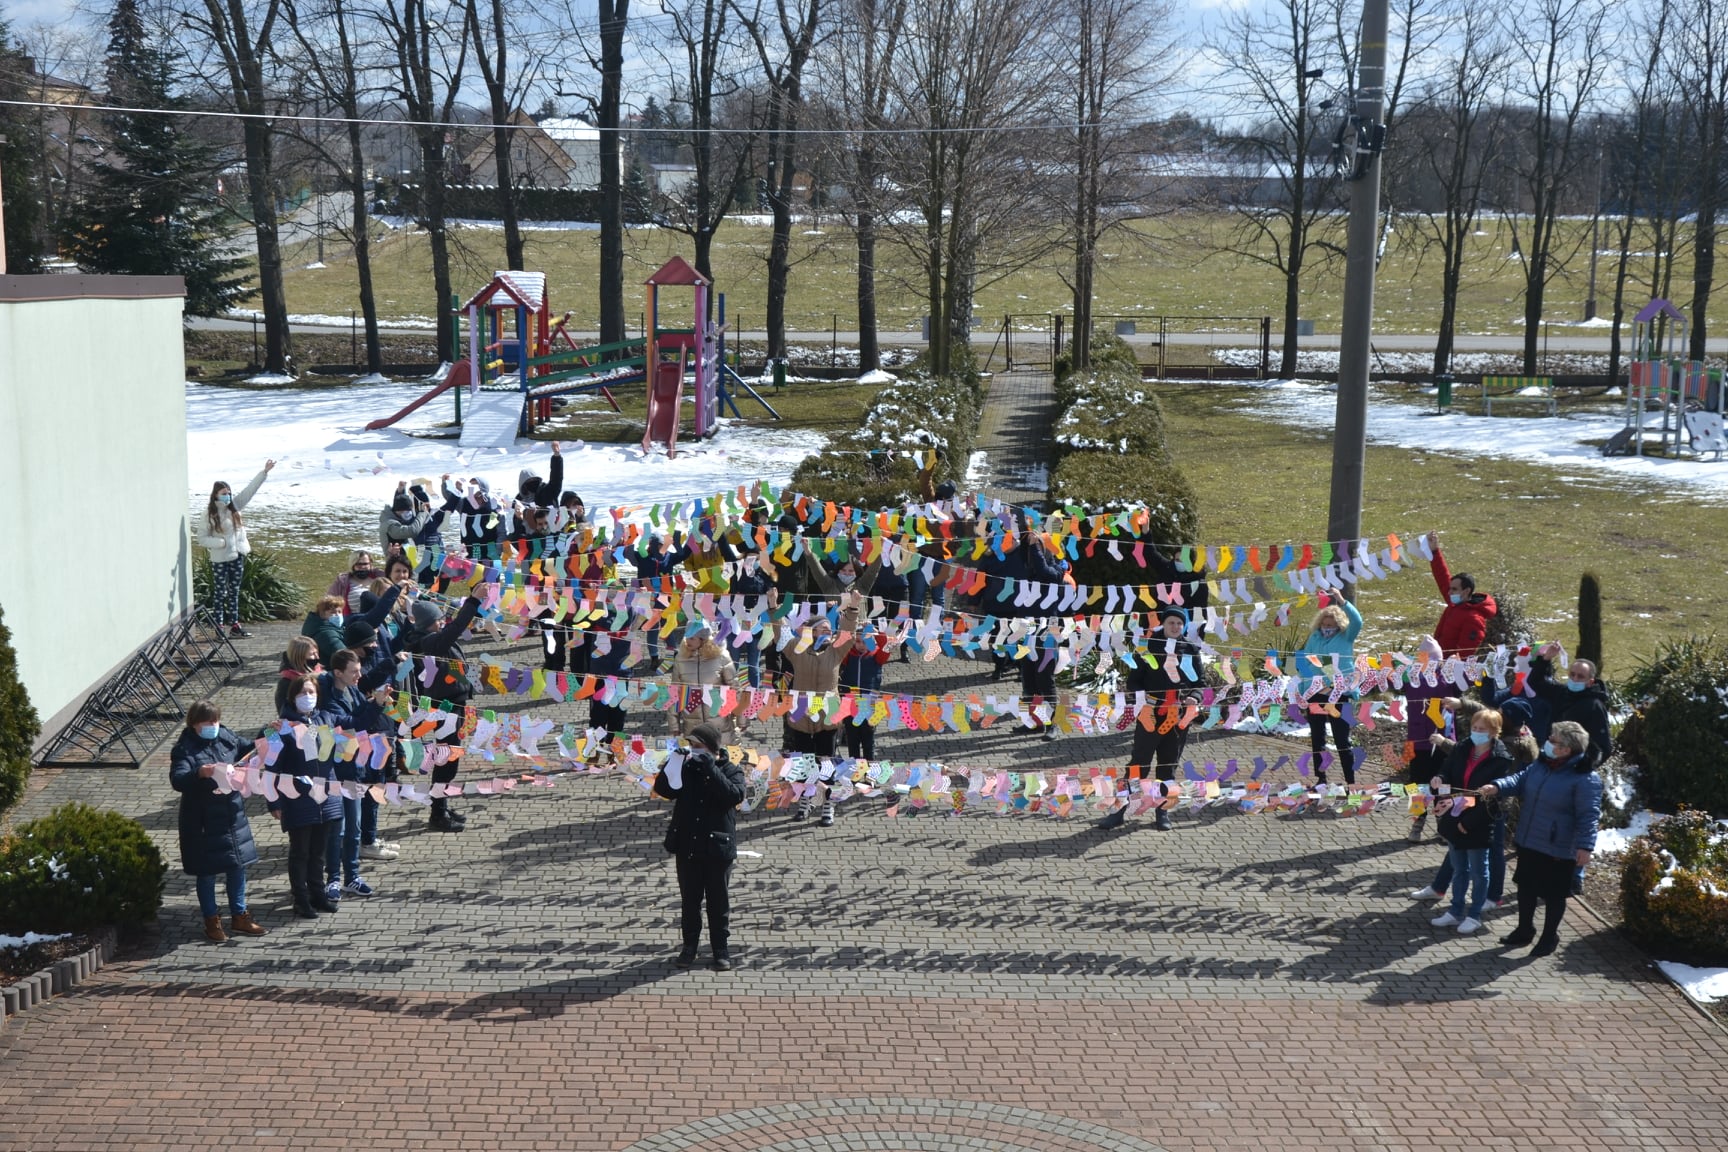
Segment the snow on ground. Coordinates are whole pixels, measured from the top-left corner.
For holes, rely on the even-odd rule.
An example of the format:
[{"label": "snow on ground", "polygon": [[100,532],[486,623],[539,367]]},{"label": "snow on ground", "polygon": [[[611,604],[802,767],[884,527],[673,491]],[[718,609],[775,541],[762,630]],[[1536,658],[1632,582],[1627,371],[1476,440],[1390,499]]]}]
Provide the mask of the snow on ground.
[{"label": "snow on ground", "polygon": [[1633,812],[1627,828],[1599,828],[1597,836],[1597,843],[1595,851],[1600,854],[1611,854],[1624,853],[1637,838],[1647,835],[1653,822],[1657,817],[1648,810]]},{"label": "snow on ground", "polygon": [[[1624,426],[1618,410],[1603,410],[1554,418],[1521,414],[1483,417],[1455,409],[1439,416],[1431,408],[1400,401],[1376,386],[1369,391],[1368,438],[1374,443],[1475,456],[1511,458],[1564,470],[1566,480],[1627,485],[1650,484],[1669,489],[1684,489],[1684,496],[1728,503],[1728,461],[1688,458],[1675,460],[1647,457],[1603,457],[1593,441],[1604,441]],[[1281,423],[1314,428],[1330,428],[1335,417],[1336,389],[1331,385],[1299,380],[1280,380],[1246,385],[1253,393],[1237,405],[1244,413]]]},{"label": "snow on ground", "polygon": [[[287,319],[290,324],[326,327],[349,327],[363,324],[358,318],[350,315],[314,314],[288,314]],[[421,315],[397,318],[380,318],[380,328],[402,330],[407,329],[433,331],[437,324],[431,319]],[[263,314],[257,310],[247,309],[236,309],[225,314],[225,319],[263,321]]]},{"label": "snow on ground", "polygon": [[[442,474],[484,478],[495,492],[515,493],[520,469],[530,467],[544,477],[551,454],[548,443],[524,440],[509,448],[463,451],[454,439],[431,439],[409,435],[452,419],[454,401],[446,393],[394,427],[365,432],[366,422],[389,415],[421,395],[425,385],[384,384],[258,392],[190,382],[186,385],[190,500],[195,511],[203,509],[213,480],[226,480],[238,491],[272,457],[279,463],[248,509],[248,520],[370,539],[376,535],[376,519],[400,480],[429,482],[434,492]],[[759,480],[783,485],[799,461],[820,450],[826,438],[811,431],[749,428],[722,421],[718,435],[706,441],[681,440],[677,458],[669,460],[661,449],[645,458],[638,447],[566,441],[565,484],[580,492],[594,515],[612,507],[705,496]]]},{"label": "snow on ground", "polygon": [[1700,968],[1668,961],[1658,961],[1659,968],[1693,1000],[1700,1003],[1711,1003],[1728,998],[1728,968]]},{"label": "snow on ground", "polygon": [[41,934],[33,932],[27,932],[22,936],[15,936],[0,934],[0,950],[14,950],[68,938],[71,933],[53,934]]}]

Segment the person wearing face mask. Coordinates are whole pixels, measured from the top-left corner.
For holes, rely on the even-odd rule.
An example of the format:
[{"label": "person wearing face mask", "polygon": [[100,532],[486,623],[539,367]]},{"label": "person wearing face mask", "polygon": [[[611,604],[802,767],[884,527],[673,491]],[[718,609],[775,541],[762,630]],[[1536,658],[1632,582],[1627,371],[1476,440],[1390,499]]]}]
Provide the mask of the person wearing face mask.
[{"label": "person wearing face mask", "polygon": [[729,878],[737,857],[734,809],[746,798],[745,781],[740,767],[731,763],[722,748],[722,736],[713,726],[702,723],[688,732],[688,744],[675,767],[670,761],[655,777],[653,793],[674,802],[663,847],[674,856],[681,899],[682,947],[674,963],[683,969],[693,966],[700,942],[703,908],[706,903],[713,968],[723,972],[733,967],[729,954]]},{"label": "person wearing face mask", "polygon": [[[1165,725],[1169,708],[1183,706],[1181,694],[1203,687],[1199,647],[1184,634],[1189,618],[1182,608],[1168,605],[1162,609],[1159,632],[1148,638],[1145,650],[1135,653],[1133,663],[1123,682],[1123,691],[1131,695],[1144,693],[1144,702],[1134,724],[1129,777],[1137,769],[1153,768],[1157,781],[1173,782],[1185,748],[1187,730],[1178,724]],[[1126,803],[1103,818],[1097,827],[1108,829],[1124,824],[1128,811]],[[1154,815],[1154,828],[1166,832],[1172,827],[1167,809],[1160,807]]]},{"label": "person wearing face mask", "polygon": [[[474,694],[474,685],[468,675],[461,639],[479,612],[482,600],[470,594],[447,623],[438,606],[424,599],[417,600],[410,610],[410,627],[401,638],[401,650],[412,655],[434,657],[436,664],[431,683],[423,687],[424,695],[460,713]],[[466,819],[450,807],[447,797],[438,797],[432,801],[428,825],[432,830],[455,833],[465,829]],[[431,777],[432,784],[449,784],[455,780],[459,766],[454,760],[434,767]],[[453,745],[461,743],[458,730],[443,739]]]},{"label": "person wearing face mask", "polygon": [[[1488,892],[1492,827],[1499,802],[1476,796],[1475,802],[1454,816],[1449,805],[1442,808],[1438,820],[1439,832],[1449,845],[1448,860],[1452,874],[1451,907],[1430,922],[1437,927],[1455,927],[1459,933],[1467,935],[1479,930]],[[1492,709],[1482,709],[1472,717],[1468,739],[1455,742],[1439,773],[1431,778],[1430,784],[1437,794],[1443,786],[1467,793],[1514,771],[1517,767],[1501,737],[1502,716]]]},{"label": "person wearing face mask", "polygon": [[860,567],[855,558],[860,550],[854,542],[848,549],[848,559],[841,560],[832,571],[819,558],[814,549],[806,548],[805,555],[807,576],[814,591],[821,595],[836,598],[849,591],[856,591],[863,596],[871,595],[882,569],[882,560],[880,552],[876,559]]},{"label": "person wearing face mask", "polygon": [[[335,790],[334,766],[327,760],[308,759],[295,738],[293,724],[317,726],[334,723],[329,714],[318,711],[318,680],[308,676],[295,684],[293,698],[274,728],[282,741],[275,763],[267,769],[277,775],[278,798],[266,805],[289,838],[288,868],[295,915],[307,919],[340,910],[338,904],[330,898],[324,882],[326,837],[332,825],[340,836],[342,813],[341,793]],[[321,782],[327,792],[322,803],[312,797],[310,790],[314,780]],[[296,795],[291,797],[281,790],[283,777],[292,778]]]},{"label": "person wearing face mask", "polygon": [[408,492],[407,481],[398,483],[390,505],[384,508],[379,514],[379,539],[381,553],[389,555],[393,545],[399,548],[416,540],[430,522],[431,512],[429,507],[417,507],[414,497]]},{"label": "person wearing face mask", "polygon": [[360,598],[368,589],[372,581],[383,573],[375,565],[370,551],[362,549],[353,552],[348,570],[337,576],[326,591],[328,595],[341,598],[345,604],[344,616],[357,616],[360,612]]},{"label": "person wearing face mask", "polygon": [[460,493],[452,488],[447,477],[442,487],[445,500],[442,511],[457,516],[461,541],[468,558],[475,561],[496,560],[499,556],[499,543],[502,519],[499,515],[487,481],[475,475]]},{"label": "person wearing face mask", "polygon": [[712,627],[704,621],[693,621],[688,627],[675,657],[670,683],[676,701],[683,694],[684,699],[676,714],[679,732],[686,735],[698,725],[714,723],[731,724],[711,711],[701,691],[707,688],[733,686],[737,671],[732,660],[715,641]]},{"label": "person wearing face mask", "polygon": [[[374,628],[363,619],[345,622],[343,632],[345,645],[361,657],[360,687],[376,706],[361,710],[362,725],[368,732],[394,736],[396,725],[382,711],[390,703],[389,684],[396,670],[393,636],[384,628]],[[399,856],[399,845],[378,836],[379,802],[367,791],[359,800],[359,858],[387,860]],[[363,784],[390,783],[397,778],[398,771],[394,756],[384,767],[369,767],[360,779]],[[398,747],[395,756],[401,755]]]},{"label": "person wearing face mask", "polygon": [[[1540,755],[1539,742],[1531,735],[1532,710],[1527,700],[1511,697],[1496,709],[1484,709],[1469,702],[1447,700],[1447,710],[1454,712],[1454,724],[1464,731],[1474,730],[1474,717],[1484,711],[1498,711],[1501,721],[1500,741],[1509,753],[1516,769],[1533,763]],[[1507,834],[1506,805],[1495,801],[1487,806],[1490,820],[1487,865],[1487,893],[1484,908],[1492,910],[1504,907],[1505,849]],[[1449,852],[1429,886],[1411,893],[1411,899],[1419,901],[1436,900],[1450,890],[1454,877],[1454,862]],[[1436,732],[1428,739],[1433,751],[1433,762],[1443,765],[1460,744]]]},{"label": "person wearing face mask", "polygon": [[[345,613],[346,605],[341,598],[328,594],[319,600],[304,622],[301,635],[311,637],[317,646],[321,663],[327,666],[336,653],[346,646],[342,630],[349,618]],[[376,629],[388,619],[402,593],[402,586],[390,586],[373,604],[358,617]]]},{"label": "person wearing face mask", "polygon": [[[368,676],[364,654],[347,647],[334,655],[329,669],[318,678],[319,710],[328,715],[333,726],[351,731],[375,732],[387,729],[378,695],[389,681],[392,667],[375,668]],[[341,796],[341,823],[328,831],[325,846],[325,869],[327,896],[334,901],[350,895],[364,897],[374,894],[374,889],[360,874],[362,831],[362,797]],[[370,768],[364,780],[354,759],[333,760],[335,778],[346,785],[375,784]]]},{"label": "person wearing face mask", "polygon": [[[827,694],[837,690],[840,669],[851,649],[851,639],[858,633],[863,594],[852,589],[842,596],[839,626],[844,638],[836,639],[833,628],[826,616],[817,617],[810,626],[812,643],[801,652],[797,649],[802,640],[781,622],[776,622],[777,643],[790,670],[792,691]],[[825,758],[835,757],[840,721],[807,713],[803,716],[788,716],[787,721],[790,751]],[[824,786],[824,800],[820,823],[830,827],[834,822],[834,807]],[[793,820],[803,820],[809,816],[814,798],[807,795],[794,810]]]},{"label": "person wearing face mask", "polygon": [[170,784],[180,795],[178,830],[183,871],[194,877],[206,938],[218,944],[227,941],[216,900],[216,879],[225,876],[230,918],[227,932],[260,937],[266,933],[247,909],[247,868],[260,859],[239,789],[219,793],[215,779],[217,765],[237,765],[252,749],[221,724],[221,709],[211,701],[200,700],[189,707],[184,728],[170,754]]},{"label": "person wearing face mask", "polygon": [[[1296,673],[1305,679],[1332,675],[1335,658],[1347,671],[1354,665],[1353,645],[1363,626],[1362,615],[1348,599],[1334,597],[1319,610],[1306,641],[1296,652]],[[1308,697],[1308,703],[1311,746],[1316,764],[1316,778],[1319,783],[1328,783],[1327,772],[1318,769],[1319,760],[1326,747],[1326,735],[1329,727],[1347,785],[1355,783],[1355,770],[1348,719],[1344,701],[1355,699],[1355,693],[1349,693],[1336,705],[1331,705],[1331,688],[1323,684]],[[1328,709],[1334,706],[1339,714],[1333,716]]]},{"label": "person wearing face mask", "polygon": [[[1574,870],[1587,866],[1595,848],[1601,811],[1603,784],[1588,755],[1590,739],[1584,728],[1572,720],[1554,722],[1539,759],[1521,772],[1485,786],[1481,794],[1489,799],[1499,794],[1522,798],[1515,841],[1519,849],[1514,880],[1518,887],[1519,926],[1500,941],[1508,947],[1519,947],[1537,941],[1529,956],[1536,959],[1557,950],[1558,931],[1573,884]],[[1540,902],[1546,909],[1543,931],[1538,941],[1534,928],[1535,909]]]},{"label": "person wearing face mask", "polygon": [[1591,768],[1599,768],[1613,753],[1607,690],[1598,682],[1596,665],[1581,658],[1568,664],[1566,681],[1556,682],[1553,670],[1565,654],[1560,644],[1551,642],[1540,648],[1532,660],[1528,682],[1530,688],[1548,705],[1551,724],[1566,721],[1579,724],[1589,736],[1588,758]]},{"label": "person wearing face mask", "polygon": [[[641,550],[632,556],[639,583],[643,588],[659,592],[668,590],[674,582],[671,578],[675,568],[690,556],[691,550],[683,541],[682,532],[673,531],[670,549],[666,540],[659,532],[651,533],[643,543]],[[646,633],[646,655],[641,664],[630,670],[632,675],[652,675],[660,671],[661,661],[658,629],[649,629]]]},{"label": "person wearing face mask", "polygon": [[267,460],[262,471],[237,495],[226,481],[217,481],[213,486],[198,539],[200,544],[208,550],[213,568],[213,613],[220,628],[237,637],[245,637],[249,635],[241,626],[239,618],[239,598],[244,568],[244,559],[251,549],[242,513],[275,465],[275,460]]},{"label": "person wearing face mask", "polygon": [[1427,536],[1432,554],[1431,571],[1445,606],[1433,633],[1445,656],[1470,657],[1483,647],[1489,622],[1497,613],[1497,605],[1492,595],[1477,593],[1474,579],[1467,573],[1452,573],[1441,550],[1438,531]]},{"label": "person wearing face mask", "polygon": [[884,666],[892,656],[887,636],[867,621],[853,640],[839,674],[839,685],[842,690],[864,694],[859,714],[843,723],[842,730],[847,756],[856,759],[875,760],[875,726],[867,720],[874,703],[873,694],[881,690]]}]

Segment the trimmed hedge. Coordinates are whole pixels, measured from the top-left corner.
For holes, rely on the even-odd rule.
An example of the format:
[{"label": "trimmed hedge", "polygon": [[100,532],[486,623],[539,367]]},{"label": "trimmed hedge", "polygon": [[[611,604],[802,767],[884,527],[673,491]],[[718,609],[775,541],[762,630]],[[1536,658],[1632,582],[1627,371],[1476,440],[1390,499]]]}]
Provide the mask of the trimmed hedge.
[{"label": "trimmed hedge", "polygon": [[[597,189],[518,187],[515,194],[518,220],[544,221],[599,222],[600,194]],[[445,213],[448,218],[490,220],[502,219],[497,186],[469,185],[451,185],[445,190]],[[391,214],[416,217],[421,214],[421,186],[405,184],[398,187],[392,202],[387,204]]]},{"label": "trimmed hedge", "polygon": [[[1121,339],[1101,331],[1093,336],[1091,369],[1074,373],[1066,362],[1058,361],[1055,391],[1062,410],[1055,426],[1055,460],[1048,494],[1053,505],[1112,510],[1145,503],[1153,517],[1143,539],[1168,544],[1195,541],[1199,532],[1198,497],[1171,457],[1161,405],[1142,380],[1133,352]],[[1074,578],[1081,583],[1144,583],[1148,572],[1128,557],[1114,561],[1100,545],[1090,558],[1083,554],[1074,564]],[[1136,538],[1118,537],[1127,546]]]},{"label": "trimmed hedge", "polygon": [[0,813],[4,813],[21,799],[31,771],[31,752],[40,730],[39,719],[19,676],[15,651],[12,646],[10,633],[4,623],[4,612],[0,609]]},{"label": "trimmed hedge", "polygon": [[811,496],[872,509],[899,504],[918,496],[918,468],[912,459],[869,454],[884,449],[899,451],[933,447],[941,450],[935,480],[963,481],[980,418],[982,394],[977,381],[913,374],[881,389],[856,431],[832,438],[822,452],[801,462],[788,483],[791,490]]},{"label": "trimmed hedge", "polygon": [[1638,838],[1628,851],[1622,876],[1621,905],[1626,931],[1638,944],[1662,958],[1700,966],[1728,966],[1728,835],[1700,812],[1684,811],[1653,826],[1648,837]]},{"label": "trimmed hedge", "polygon": [[1656,809],[1692,808],[1718,816],[1728,816],[1728,645],[1716,638],[1693,638],[1660,647],[1652,661],[1628,678],[1622,687],[1637,709],[1625,754],[1639,765],[1637,784],[1646,806]]},{"label": "trimmed hedge", "polygon": [[154,918],[160,906],[167,869],[160,852],[140,823],[115,812],[98,810],[74,801],[18,828],[16,834],[0,845],[0,927],[47,932],[88,931],[110,925],[132,926]]}]

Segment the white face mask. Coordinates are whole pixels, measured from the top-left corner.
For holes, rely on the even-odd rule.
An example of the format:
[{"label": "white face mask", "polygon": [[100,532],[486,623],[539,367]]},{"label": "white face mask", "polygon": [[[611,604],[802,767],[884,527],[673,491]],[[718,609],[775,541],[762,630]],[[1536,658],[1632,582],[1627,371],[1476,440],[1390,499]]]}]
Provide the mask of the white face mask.
[{"label": "white face mask", "polygon": [[837,578],[840,585],[844,587],[852,585],[856,579],[856,574],[842,571],[837,574]]},{"label": "white face mask", "polygon": [[315,707],[317,700],[316,695],[308,693],[297,695],[295,702],[299,711],[303,713],[310,713]]}]

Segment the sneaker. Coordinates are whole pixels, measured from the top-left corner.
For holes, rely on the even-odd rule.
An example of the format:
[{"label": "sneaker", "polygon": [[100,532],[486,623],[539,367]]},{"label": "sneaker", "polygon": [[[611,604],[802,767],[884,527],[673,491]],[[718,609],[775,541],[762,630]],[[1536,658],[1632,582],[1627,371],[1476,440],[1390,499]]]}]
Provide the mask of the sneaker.
[{"label": "sneaker", "polygon": [[229,636],[236,638],[250,638],[251,634],[239,624],[235,623],[229,627]]},{"label": "sneaker", "polygon": [[382,842],[376,842],[372,844],[362,844],[359,854],[362,859],[377,860],[388,860],[397,858],[399,854],[397,849]]},{"label": "sneaker", "polygon": [[796,806],[791,816],[792,821],[804,821],[809,815],[811,807],[809,801],[803,801]]},{"label": "sneaker", "polygon": [[1408,842],[1413,843],[1418,843],[1422,841],[1425,827],[1425,821],[1421,819],[1413,820],[1407,835]]},{"label": "sneaker", "polygon": [[1457,925],[1457,931],[1461,934],[1468,935],[1477,931],[1482,927],[1482,923],[1479,919],[1472,917],[1467,917]]},{"label": "sneaker", "polygon": [[830,802],[824,804],[819,823],[822,827],[830,827],[834,825],[835,821],[834,805]]},{"label": "sneaker", "polygon": [[1448,911],[1441,915],[1432,919],[1431,924],[1436,927],[1451,927],[1459,925],[1461,922],[1459,918]]},{"label": "sneaker", "polygon": [[1492,899],[1484,901],[1484,912],[1499,910],[1507,906],[1509,902],[1503,899]]},{"label": "sneaker", "polygon": [[713,956],[712,963],[712,968],[716,971],[729,971],[733,969],[734,965],[726,953],[718,953]]},{"label": "sneaker", "polygon": [[342,890],[345,894],[362,897],[370,897],[376,890],[359,875],[345,884]]},{"label": "sneaker", "polygon": [[332,880],[326,885],[325,892],[325,897],[327,901],[334,904],[339,902],[342,896],[343,889],[340,881]]},{"label": "sneaker", "polygon": [[1440,898],[1443,894],[1429,886],[1410,892],[1410,899],[1417,901],[1432,901]]}]

